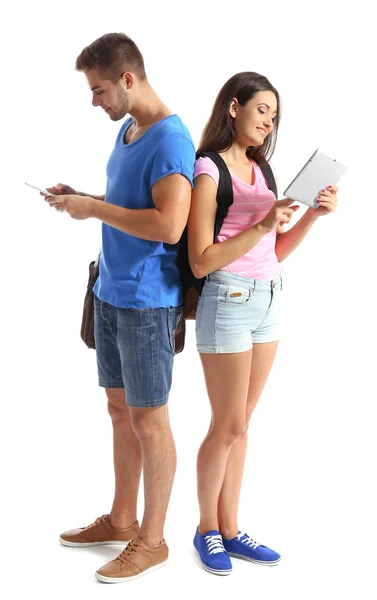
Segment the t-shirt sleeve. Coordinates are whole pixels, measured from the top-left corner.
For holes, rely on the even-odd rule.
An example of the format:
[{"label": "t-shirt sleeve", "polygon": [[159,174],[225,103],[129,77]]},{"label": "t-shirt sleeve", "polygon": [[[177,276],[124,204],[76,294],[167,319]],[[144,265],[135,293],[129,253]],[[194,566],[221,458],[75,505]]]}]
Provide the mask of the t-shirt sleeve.
[{"label": "t-shirt sleeve", "polygon": [[195,164],[194,173],[194,178],[202,174],[206,174],[212,177],[218,187],[219,181],[219,172],[218,168],[214,162],[208,157],[201,157],[196,160]]},{"label": "t-shirt sleeve", "polygon": [[193,177],[195,158],[195,150],[192,141],[187,137],[180,133],[169,133],[162,139],[157,148],[153,159],[152,168],[150,179],[150,190],[156,182],[165,177],[172,174],[181,174],[186,177],[193,187]]}]

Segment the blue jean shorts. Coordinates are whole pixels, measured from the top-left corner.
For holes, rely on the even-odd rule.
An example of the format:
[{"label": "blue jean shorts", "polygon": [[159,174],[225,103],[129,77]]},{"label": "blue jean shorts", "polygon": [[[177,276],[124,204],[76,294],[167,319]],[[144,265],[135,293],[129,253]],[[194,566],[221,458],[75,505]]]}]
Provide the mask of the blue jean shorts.
[{"label": "blue jean shorts", "polygon": [[172,374],[175,351],[174,346],[176,329],[183,307],[173,307],[144,310],[118,308],[100,300],[94,296],[94,329],[96,348],[99,385],[105,388],[126,388],[126,403],[131,407],[144,408],[158,407],[167,403],[172,381]]},{"label": "blue jean shorts", "polygon": [[270,281],[259,280],[243,277],[224,271],[216,271],[208,276],[205,283],[200,298],[196,318],[196,328],[197,348],[200,353],[238,353],[252,349],[253,343],[265,343],[279,340],[279,325],[281,314],[282,288],[282,279],[281,275]]}]

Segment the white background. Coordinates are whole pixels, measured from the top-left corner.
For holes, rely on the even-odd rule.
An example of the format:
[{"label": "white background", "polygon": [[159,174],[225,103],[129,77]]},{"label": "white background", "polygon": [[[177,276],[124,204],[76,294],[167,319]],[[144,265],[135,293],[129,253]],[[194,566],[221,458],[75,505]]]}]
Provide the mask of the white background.
[{"label": "white background", "polygon": [[[222,2],[108,2],[71,3],[36,2],[14,4],[2,21],[1,115],[2,149],[1,246],[1,450],[2,466],[1,587],[7,587],[6,598],[36,597],[45,598],[163,597],[237,597],[260,599],[376,598],[375,435],[376,370],[375,177],[376,102],[375,33],[370,2]],[[111,122],[102,111],[93,109],[85,75],[74,72],[75,56],[99,35],[120,30],[133,37],[144,55],[149,81],[165,102],[183,118],[197,144],[218,90],[232,74],[249,69],[267,75],[283,97],[283,115],[275,159],[280,193],[318,146],[350,166],[340,184],[338,213],[319,220],[305,242],[285,264],[285,319],[283,339],[267,387],[252,420],[239,523],[250,535],[281,552],[284,560],[273,570],[234,560],[234,571],[228,579],[211,576],[199,567],[191,543],[198,520],[195,474],[196,453],[208,426],[209,410],[200,364],[195,348],[193,327],[189,327],[186,349],[177,359],[169,409],[178,453],[178,469],[165,531],[171,554],[169,566],[132,583],[109,587],[95,581],[93,572],[118,553],[116,548],[78,550],[60,547],[57,537],[62,530],[86,525],[111,508],[113,488],[111,430],[103,391],[97,387],[95,353],[85,348],[79,335],[88,264],[100,246],[100,222],[76,222],[50,209],[23,181],[44,187],[61,181],[95,195],[105,191],[105,166],[120,124]]]}]

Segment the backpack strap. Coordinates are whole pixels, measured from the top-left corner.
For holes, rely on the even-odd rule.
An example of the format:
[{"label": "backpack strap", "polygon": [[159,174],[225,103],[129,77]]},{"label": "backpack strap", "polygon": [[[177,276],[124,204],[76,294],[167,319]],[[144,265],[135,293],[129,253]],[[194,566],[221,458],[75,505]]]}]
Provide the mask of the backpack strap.
[{"label": "backpack strap", "polygon": [[278,199],[278,195],[276,183],[273,172],[269,164],[266,160],[267,159],[261,159],[260,161],[256,161],[261,170],[266,181],[268,185],[268,186],[274,194],[276,198],[277,199]]},{"label": "backpack strap", "polygon": [[[216,198],[217,202],[217,208],[214,231],[214,242],[215,242],[219,234],[224,221],[227,215],[229,208],[233,203],[233,191],[231,175],[225,162],[217,152],[209,151],[197,153],[195,158],[206,157],[210,158],[216,165],[219,171],[219,184]],[[268,186],[274,194],[277,200],[277,188],[273,172],[267,160],[263,158],[259,161],[255,161],[260,168]]]},{"label": "backpack strap", "polygon": [[231,176],[228,168],[225,162],[217,152],[208,151],[208,152],[196,153],[196,158],[207,157],[211,159],[216,165],[219,171],[219,181],[216,199],[217,201],[217,207],[214,231],[214,242],[215,242],[220,232],[223,223],[228,212],[229,207],[233,204],[233,190]]},{"label": "backpack strap", "polygon": [[[183,314],[185,319],[191,319],[195,318],[196,311],[198,300],[204,284],[205,278],[199,279],[195,278],[190,267],[188,256],[187,225],[186,226],[178,246],[178,252],[176,261],[180,271],[183,291],[184,293],[184,310]],[[217,203],[217,207],[214,230],[214,244],[218,236],[229,208],[233,203],[233,189],[231,175],[225,162],[217,152],[208,151],[206,152],[197,153],[196,158],[207,157],[211,159],[216,165],[219,171],[219,181],[216,198]],[[258,163],[269,187],[277,199],[277,192],[275,180],[272,170],[267,161],[263,159]]]}]

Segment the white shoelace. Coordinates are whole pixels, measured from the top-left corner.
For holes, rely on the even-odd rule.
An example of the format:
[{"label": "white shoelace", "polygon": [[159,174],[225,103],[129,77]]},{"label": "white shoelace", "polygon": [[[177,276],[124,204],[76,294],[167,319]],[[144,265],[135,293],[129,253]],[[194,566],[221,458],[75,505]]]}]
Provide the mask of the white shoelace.
[{"label": "white shoelace", "polygon": [[[260,543],[259,543],[246,534],[242,532],[241,532],[236,536],[238,540],[254,549],[256,549],[259,545],[260,547]],[[241,539],[244,535],[245,537],[245,539]]]},{"label": "white shoelace", "polygon": [[219,535],[211,535],[205,536],[205,540],[207,544],[209,552],[209,554],[216,554],[221,552],[225,552],[225,549],[223,545],[222,537],[219,533]]}]

